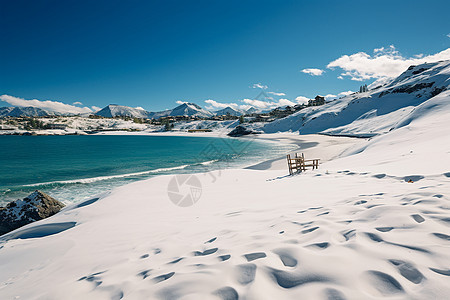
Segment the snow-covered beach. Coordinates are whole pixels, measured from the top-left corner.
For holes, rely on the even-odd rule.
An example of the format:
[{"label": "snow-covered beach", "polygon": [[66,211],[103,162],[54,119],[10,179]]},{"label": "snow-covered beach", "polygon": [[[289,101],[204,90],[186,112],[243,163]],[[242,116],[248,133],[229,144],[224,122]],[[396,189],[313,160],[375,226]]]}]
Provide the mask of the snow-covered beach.
[{"label": "snow-covered beach", "polygon": [[[435,113],[432,117],[419,118],[404,128],[370,140],[357,140],[357,145],[349,145],[347,138],[332,138],[325,136],[300,136],[293,138],[291,134],[277,134],[267,138],[287,140],[293,144],[302,140],[310,143],[311,155],[330,158],[319,169],[294,176],[287,176],[287,169],[276,163],[248,169],[225,170],[193,175],[201,181],[201,196],[193,206],[180,207],[171,202],[168,193],[168,186],[173,176],[160,176],[118,188],[108,194],[66,208],[54,217],[28,225],[2,237],[0,260],[2,267],[0,292],[4,298],[43,299],[239,299],[305,298],[310,299],[375,299],[383,296],[398,299],[445,299],[450,292],[448,285],[450,256],[448,250],[450,237],[448,216],[450,192],[449,153],[450,137],[445,132],[446,114]],[[179,175],[179,182],[189,179]],[[341,158],[330,159],[340,154]]]},{"label": "snow-covered beach", "polygon": [[0,300],[352,300],[450,300],[450,60],[449,1],[305,1],[26,1],[2,1],[0,23],[3,43],[0,50]]},{"label": "snow-covered beach", "polygon": [[[384,115],[371,114],[365,118],[347,118],[343,131],[359,136],[363,127],[364,134],[381,128],[381,132],[370,138],[354,138],[312,134],[302,135],[286,132],[243,137],[243,141],[254,138],[284,145],[293,145],[308,158],[321,158],[320,168],[289,176],[284,156],[242,168],[214,170],[193,174],[164,175],[132,183],[68,206],[54,216],[29,224],[0,237],[0,293],[4,299],[296,299],[379,299],[446,299],[450,293],[450,230],[450,139],[448,124],[450,91],[444,90],[407,109],[400,108],[402,116],[390,119]],[[331,104],[317,112],[313,108],[280,120],[276,126],[294,125],[303,118],[312,122],[300,127],[314,126],[316,118],[324,118],[335,124],[343,123],[338,114],[356,114],[343,112],[343,102],[352,110],[364,114],[351,96],[336,103],[341,110],[329,115],[323,113],[337,108]],[[401,84],[411,84],[408,75],[405,80],[356,98],[383,111],[390,102],[369,99],[387,90],[403,88]],[[432,66],[443,84],[448,84],[448,62]],[[419,98],[428,91],[421,89],[412,93],[403,93],[404,97]],[[217,132],[193,134],[206,137],[221,136]],[[156,135],[162,133],[138,132],[130,135]],[[191,132],[165,134],[194,136]],[[416,80],[424,79],[415,75]]]}]

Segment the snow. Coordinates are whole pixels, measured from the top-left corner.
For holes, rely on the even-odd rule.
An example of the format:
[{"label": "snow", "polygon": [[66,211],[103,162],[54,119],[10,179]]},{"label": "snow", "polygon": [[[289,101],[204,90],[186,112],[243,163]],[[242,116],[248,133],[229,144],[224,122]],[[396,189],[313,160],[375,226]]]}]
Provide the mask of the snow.
[{"label": "snow", "polygon": [[[306,132],[324,131],[362,135],[378,134],[368,139],[278,133],[261,135],[261,139],[297,144],[307,158],[322,158],[320,169],[288,177],[284,159],[262,163],[247,169],[224,170],[195,174],[201,183],[201,197],[191,207],[177,207],[169,198],[168,187],[173,175],[160,176],[127,185],[81,203],[67,207],[53,217],[27,225],[0,238],[0,293],[3,299],[235,299],[431,299],[446,299],[450,293],[450,254],[448,250],[450,239],[450,136],[448,129],[450,110],[450,91],[444,91],[434,97],[426,96],[432,89],[420,89],[410,94],[391,91],[432,79],[438,87],[448,84],[448,62],[431,64],[422,72],[418,66],[383,88],[343,98],[326,105],[325,109],[309,108],[265,128],[270,132],[279,129]],[[302,127],[301,117],[308,119]],[[180,191],[190,192],[185,185]],[[389,94],[377,97],[390,89]],[[337,116],[345,117],[344,123]]]},{"label": "snow", "polygon": [[140,108],[134,108],[125,106],[117,105],[110,104],[104,108],[94,114],[96,115],[111,118],[119,116],[124,116],[140,118],[148,118],[150,114],[150,113]]},{"label": "snow", "polygon": [[44,116],[53,115],[54,113],[46,111],[42,109],[34,107],[1,107],[0,110],[0,117],[16,117],[37,116]]},{"label": "snow", "polygon": [[[92,200],[66,208],[60,213],[48,219],[31,224],[4,236],[0,251],[1,281],[0,293],[6,298],[13,298],[118,299],[122,296],[128,299],[220,299],[219,295],[235,295],[250,299],[296,298],[324,299],[334,294],[350,299],[373,299],[390,296],[400,299],[423,298],[445,298],[450,291],[446,274],[450,261],[448,250],[448,212],[450,208],[450,180],[446,162],[450,141],[449,135],[441,136],[442,146],[435,148],[435,140],[444,130],[428,135],[435,129],[430,119],[425,118],[372,140],[359,140],[343,157],[326,162],[317,170],[289,177],[286,169],[215,171],[216,182],[207,174],[196,174],[202,185],[202,196],[195,205],[185,208],[175,206],[168,197],[167,188],[172,176],[161,176],[122,187]],[[269,138],[292,143],[313,140],[315,136],[304,137],[291,134],[268,135]],[[314,146],[302,144],[311,151],[327,149],[319,139],[333,140],[337,144],[354,139],[318,136]],[[428,161],[432,164],[425,168],[422,164],[411,167],[425,150],[435,149]],[[405,153],[404,149],[412,149],[419,157]],[[334,155],[341,152],[335,148]]]},{"label": "snow", "polygon": [[238,116],[243,115],[243,112],[241,111],[236,110],[230,107],[227,107],[220,110],[214,111],[215,115],[220,116],[225,115]]},{"label": "snow", "polygon": [[282,119],[276,120],[263,126],[262,130],[267,133],[271,133],[287,131],[297,131],[301,134],[321,133],[337,135],[366,136],[373,136],[389,132],[393,127],[397,127],[398,120],[403,118],[416,107],[432,98],[439,91],[447,89],[450,83],[450,60],[441,62],[424,64],[410,68],[394,80],[385,85],[363,93],[356,93],[333,101],[318,107],[309,107]]}]

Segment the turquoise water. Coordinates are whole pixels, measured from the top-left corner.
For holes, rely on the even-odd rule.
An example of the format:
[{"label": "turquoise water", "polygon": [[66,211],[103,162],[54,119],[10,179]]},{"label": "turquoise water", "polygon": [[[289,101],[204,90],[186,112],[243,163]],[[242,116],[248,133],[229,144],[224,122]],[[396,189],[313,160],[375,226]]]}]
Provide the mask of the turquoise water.
[{"label": "turquoise water", "polygon": [[193,137],[149,136],[0,136],[0,205],[13,200],[24,197],[37,188],[66,203],[77,202],[124,184],[162,174],[205,172],[226,168],[239,167],[267,159],[274,158],[291,150],[291,146],[281,146],[277,144],[245,139]]}]

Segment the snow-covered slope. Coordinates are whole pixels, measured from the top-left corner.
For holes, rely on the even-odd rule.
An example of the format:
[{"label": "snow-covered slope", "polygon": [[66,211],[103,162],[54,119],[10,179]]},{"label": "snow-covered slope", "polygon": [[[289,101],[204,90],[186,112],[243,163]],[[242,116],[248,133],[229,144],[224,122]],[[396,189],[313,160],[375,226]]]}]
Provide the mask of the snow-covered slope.
[{"label": "snow-covered slope", "polygon": [[219,110],[215,111],[215,115],[220,116],[224,115],[228,115],[228,114],[232,116],[239,116],[243,114],[241,111],[238,111],[230,107],[226,107],[226,108]]},{"label": "snow-covered slope", "polygon": [[150,113],[142,109],[125,106],[110,104],[104,108],[94,114],[100,116],[101,116],[109,118],[116,117],[125,117],[123,116],[129,117],[144,118],[148,118],[150,114]]},{"label": "snow-covered slope", "polygon": [[[450,134],[448,129],[450,110],[450,90],[446,90],[406,111],[395,122],[394,129],[347,150],[341,158],[326,162],[317,170],[309,170],[296,176],[287,176],[287,169],[252,169],[212,171],[193,175],[160,176],[128,185],[69,206],[53,217],[30,224],[0,237],[0,295],[6,299],[282,299],[447,299],[450,292],[449,278],[450,204]],[[170,195],[195,195],[199,201],[189,207],[180,207],[171,202]],[[328,152],[330,147],[309,142],[307,147]],[[393,123],[389,118],[378,118],[379,122]],[[290,134],[279,134],[279,139],[288,139]],[[381,128],[389,128],[387,124],[377,124]],[[201,187],[188,183],[201,182]],[[334,138],[337,145],[341,138]]]},{"label": "snow-covered slope", "polygon": [[39,108],[33,107],[3,107],[1,108],[0,109],[0,117],[38,117],[54,115],[54,113],[49,112]]},{"label": "snow-covered slope", "polygon": [[265,125],[262,130],[267,133],[283,131],[299,131],[300,134],[321,133],[340,135],[365,136],[372,136],[387,132],[398,125],[398,122],[410,114],[414,108],[432,98],[448,88],[450,81],[450,61],[433,62],[416,66],[412,66],[398,77],[387,84],[375,88],[363,93],[356,93],[336,100],[321,106],[306,108],[292,115]]},{"label": "snow-covered slope", "polygon": [[213,113],[202,108],[196,104],[192,103],[184,103],[172,109],[160,112],[150,113],[150,117],[157,119],[157,118],[171,116],[182,116],[205,117],[210,117],[214,115]]},{"label": "snow-covered slope", "polygon": [[198,120],[200,121],[180,122],[175,123],[174,129],[177,130],[184,131],[192,129],[207,129],[211,130],[215,132],[225,132],[227,133],[233,129],[238,125],[239,125],[239,121],[237,120],[216,121],[210,120]]}]

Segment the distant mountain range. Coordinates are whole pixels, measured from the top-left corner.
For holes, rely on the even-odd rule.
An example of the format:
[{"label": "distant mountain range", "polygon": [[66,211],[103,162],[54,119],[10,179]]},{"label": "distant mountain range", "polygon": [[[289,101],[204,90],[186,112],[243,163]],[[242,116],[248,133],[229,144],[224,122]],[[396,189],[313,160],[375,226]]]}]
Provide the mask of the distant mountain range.
[{"label": "distant mountain range", "polygon": [[215,115],[211,112],[202,108],[196,104],[192,103],[184,103],[172,109],[159,112],[156,112],[150,113],[150,117],[156,119],[161,117],[174,116],[182,116],[203,117],[210,117]]},{"label": "distant mountain range", "polygon": [[215,115],[220,116],[224,115],[239,116],[245,113],[243,111],[239,111],[234,109],[230,107],[226,107],[226,108],[219,110],[215,111]]},{"label": "distant mountain range", "polygon": [[150,113],[142,109],[134,108],[131,107],[112,104],[110,104],[102,109],[95,113],[95,115],[110,118],[121,116],[122,117],[150,118],[149,117]]},{"label": "distant mountain range", "polygon": [[39,108],[33,107],[1,107],[0,110],[0,117],[40,117],[54,115],[54,113],[49,112]]},{"label": "distant mountain range", "polygon": [[[252,107],[246,111],[238,110],[228,107],[213,112],[204,109],[194,103],[184,103],[174,108],[158,112],[150,112],[143,109],[113,104],[108,105],[102,109],[92,114],[109,118],[118,117],[149,118],[157,119],[161,117],[176,116],[184,116],[208,118],[214,116],[220,116],[224,115],[239,116],[245,114],[258,113],[262,112]],[[62,114],[34,107],[0,107],[0,117],[40,117],[62,115]]]},{"label": "distant mountain range", "polygon": [[172,109],[159,112],[149,112],[145,110],[126,106],[115,105],[111,104],[107,106],[101,110],[95,113],[95,115],[106,117],[115,117],[122,116],[141,118],[154,118],[156,119],[161,117],[176,116],[183,116],[206,117],[210,117],[214,115],[212,112],[208,111],[193,103],[184,103]]}]

